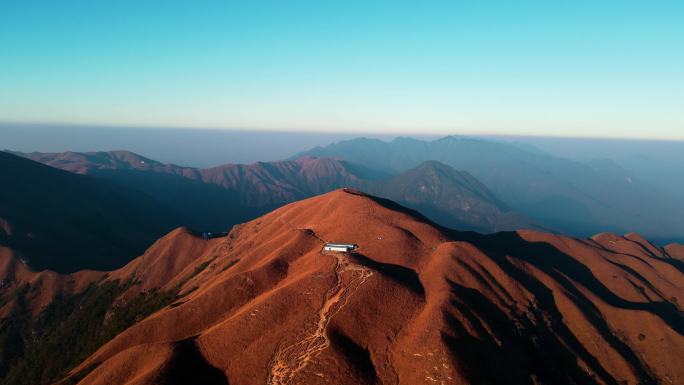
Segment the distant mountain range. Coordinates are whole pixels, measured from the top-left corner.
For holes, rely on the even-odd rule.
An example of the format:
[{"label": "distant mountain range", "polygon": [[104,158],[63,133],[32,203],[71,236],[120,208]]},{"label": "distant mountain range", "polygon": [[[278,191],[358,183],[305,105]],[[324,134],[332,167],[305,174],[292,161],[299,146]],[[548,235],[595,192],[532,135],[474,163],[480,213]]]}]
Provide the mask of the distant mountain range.
[{"label": "distant mountain range", "polygon": [[408,138],[398,138],[389,142],[362,138],[344,141],[317,148],[295,155],[294,158],[305,156],[328,157],[364,165],[383,172],[401,173],[429,160],[435,160],[471,174],[490,189],[493,193],[514,210],[563,233],[584,237],[602,231],[628,232],[637,231],[659,243],[684,239],[684,206],[679,198],[663,189],[647,182],[609,160],[585,163],[560,158],[523,146],[494,141],[451,136],[432,141],[424,141]]},{"label": "distant mountain range", "polygon": [[358,164],[334,159],[305,157],[294,160],[274,162],[261,162],[248,165],[231,164],[205,169],[200,169],[161,163],[130,152],[114,151],[90,153],[41,153],[19,154],[25,157],[63,170],[85,175],[130,190],[135,190],[167,207],[177,220],[167,224],[171,226],[186,226],[205,231],[226,231],[233,225],[247,221],[288,203],[344,187],[353,187],[389,198],[420,211],[441,225],[453,228],[483,232],[541,227],[531,220],[515,212],[493,194],[490,190],[471,175],[431,160],[398,175],[373,170]]},{"label": "distant mountain range", "polygon": [[[290,204],[234,228],[226,237],[204,240],[185,228],[176,229],[153,244],[144,254],[118,270],[106,272],[84,271],[68,275],[28,270],[6,246],[0,249],[0,383],[18,385],[49,383],[90,385],[105,384],[171,385],[180,384],[243,385],[316,384],[328,382],[341,385],[442,383],[446,384],[559,385],[681,384],[684,379],[684,312],[684,248],[679,244],[660,249],[634,233],[623,236],[603,233],[585,240],[535,231],[502,232],[489,235],[456,231],[437,226],[419,213],[389,200],[346,188]],[[325,242],[353,242],[359,247],[351,253],[323,252]],[[452,173],[448,167],[428,162],[426,174],[417,170],[418,179],[430,179],[433,173]],[[474,194],[489,196],[471,179],[458,173]]]}]

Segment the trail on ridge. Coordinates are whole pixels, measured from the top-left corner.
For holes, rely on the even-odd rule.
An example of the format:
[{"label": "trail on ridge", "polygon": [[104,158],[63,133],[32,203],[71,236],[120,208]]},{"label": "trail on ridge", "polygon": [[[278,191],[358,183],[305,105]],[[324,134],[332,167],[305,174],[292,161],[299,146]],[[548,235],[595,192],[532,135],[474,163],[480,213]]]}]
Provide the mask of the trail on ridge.
[{"label": "trail on ridge", "polygon": [[330,253],[336,258],[335,269],[335,275],[332,286],[326,292],[322,305],[317,313],[318,319],[313,330],[297,337],[294,344],[286,346],[281,346],[276,352],[269,365],[269,375],[267,385],[285,385],[291,383],[296,374],[305,368],[313,359],[331,344],[326,333],[326,328],[333,316],[339,312],[346,304],[351,296],[373,273],[370,269],[351,262],[347,254],[339,253]]}]

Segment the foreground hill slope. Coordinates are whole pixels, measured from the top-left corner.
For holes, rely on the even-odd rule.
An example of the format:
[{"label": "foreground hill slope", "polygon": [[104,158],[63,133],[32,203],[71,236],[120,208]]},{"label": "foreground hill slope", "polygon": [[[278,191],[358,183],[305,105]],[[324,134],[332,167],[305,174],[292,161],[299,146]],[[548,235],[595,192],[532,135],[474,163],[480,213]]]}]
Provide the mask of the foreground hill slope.
[{"label": "foreground hill slope", "polygon": [[145,253],[120,269],[108,272],[100,271],[81,271],[70,274],[59,274],[52,271],[34,272],[16,258],[11,249],[0,247],[0,384],[15,385],[49,384],[62,377],[72,368],[121,331],[150,314],[172,303],[186,293],[180,291],[199,271],[196,262],[207,267],[226,244],[222,239],[203,239],[184,228],[179,228],[156,241]]},{"label": "foreground hill slope", "polygon": [[[123,331],[72,370],[69,380],[83,384],[169,384],[198,382],[212,384],[596,384],[678,384],[684,382],[684,317],[681,306],[684,300],[684,267],[680,259],[632,234],[623,237],[602,233],[587,241],[531,231],[483,236],[439,228],[416,213],[392,202],[350,190],[339,190],[285,206],[237,228],[183,268],[194,273],[163,280],[176,282],[183,297]],[[349,254],[321,253],[324,242],[356,242],[360,248]],[[156,270],[135,261],[142,282],[153,278]],[[666,248],[681,253],[677,245]]]},{"label": "foreground hill slope", "polygon": [[69,171],[98,177],[137,189],[182,212],[189,221],[181,225],[213,230],[224,230],[235,224],[244,222],[291,202],[345,187],[354,187],[388,198],[415,209],[444,226],[483,232],[540,227],[532,221],[517,213],[497,198],[490,190],[471,175],[435,161],[429,161],[396,176],[372,170],[349,162],[327,158],[304,157],[291,161],[261,162],[247,165],[229,164],[203,169],[164,164],[127,151],[85,153],[70,152],[60,153],[30,153],[21,155],[48,165]]},{"label": "foreground hill slope", "polygon": [[182,219],[166,206],[139,191],[96,178],[66,172],[5,152],[0,153],[0,245],[10,248],[16,256],[28,262],[31,267],[38,270],[46,268],[66,272],[87,268],[110,269],[123,264],[141,253],[152,242],[173,228],[169,224]]}]

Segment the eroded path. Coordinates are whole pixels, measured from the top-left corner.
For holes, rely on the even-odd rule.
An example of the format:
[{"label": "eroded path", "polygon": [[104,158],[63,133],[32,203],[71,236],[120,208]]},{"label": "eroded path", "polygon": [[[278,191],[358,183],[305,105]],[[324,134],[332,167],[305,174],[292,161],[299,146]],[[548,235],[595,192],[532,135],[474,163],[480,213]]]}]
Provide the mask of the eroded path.
[{"label": "eroded path", "polygon": [[339,312],[346,304],[353,293],[373,274],[371,270],[365,267],[352,263],[347,255],[343,253],[329,253],[336,259],[334,280],[331,287],[327,290],[321,307],[318,311],[318,319],[313,330],[298,338],[296,342],[290,345],[284,346],[277,350],[271,361],[269,370],[268,385],[283,385],[290,384],[296,374],[306,367],[314,358],[329,346],[330,342],[326,333],[326,328],[333,316]]}]

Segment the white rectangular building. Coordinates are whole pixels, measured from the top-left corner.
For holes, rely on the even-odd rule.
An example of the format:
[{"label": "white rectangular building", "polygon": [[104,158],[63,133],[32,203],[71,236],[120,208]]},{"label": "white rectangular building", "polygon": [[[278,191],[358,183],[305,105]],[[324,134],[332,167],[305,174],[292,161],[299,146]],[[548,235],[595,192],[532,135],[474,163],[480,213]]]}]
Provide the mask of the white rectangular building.
[{"label": "white rectangular building", "polygon": [[355,244],[333,243],[327,243],[324,247],[325,252],[326,251],[343,252],[349,252],[359,247]]}]

